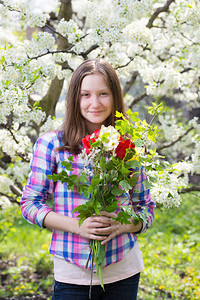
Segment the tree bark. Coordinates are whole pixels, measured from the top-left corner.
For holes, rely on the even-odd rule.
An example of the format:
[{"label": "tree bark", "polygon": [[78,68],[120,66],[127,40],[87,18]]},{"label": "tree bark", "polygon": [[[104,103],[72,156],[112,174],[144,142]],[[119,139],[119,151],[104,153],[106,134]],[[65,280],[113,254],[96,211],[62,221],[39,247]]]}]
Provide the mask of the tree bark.
[{"label": "tree bark", "polygon": [[[59,80],[57,76],[51,81],[51,83],[49,89],[45,96],[41,99],[40,105],[43,109],[48,117],[49,115],[54,116],[55,116],[55,111],[56,105],[58,101],[63,87],[64,79],[60,80]],[[58,17],[58,21],[62,20],[60,19],[66,19],[64,20],[69,21],[72,17],[72,5],[71,0],[60,0],[61,4],[59,13]],[[66,49],[70,46],[68,41],[60,36],[58,36],[57,39],[57,49],[59,50]]]},{"label": "tree bark", "polygon": [[146,26],[146,27],[151,28],[153,27],[153,24],[155,20],[158,16],[160,13],[164,12],[168,12],[169,8],[169,7],[171,4],[172,3],[176,1],[174,0],[167,0],[167,1],[164,6],[160,7],[158,7],[149,20]]}]

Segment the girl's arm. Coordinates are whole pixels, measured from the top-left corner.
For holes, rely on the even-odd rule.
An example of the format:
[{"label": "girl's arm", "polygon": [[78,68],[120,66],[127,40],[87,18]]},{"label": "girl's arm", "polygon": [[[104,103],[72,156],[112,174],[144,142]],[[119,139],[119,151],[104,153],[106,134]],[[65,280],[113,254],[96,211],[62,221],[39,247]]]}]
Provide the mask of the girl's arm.
[{"label": "girl's arm", "polygon": [[49,194],[53,193],[54,189],[54,185],[53,180],[49,180],[46,176],[53,173],[56,167],[55,154],[54,150],[58,143],[56,144],[57,137],[55,132],[51,132],[39,138],[34,146],[33,151],[33,155],[30,164],[30,171],[27,183],[23,190],[23,193],[20,202],[22,214],[25,219],[31,224],[35,224],[41,227],[43,226],[43,221],[45,216],[52,210],[46,203],[49,197]]},{"label": "girl's arm", "polygon": [[[109,216],[103,215],[105,216],[93,216],[86,219],[84,221],[80,227],[79,226],[78,221],[80,221],[76,218],[65,216],[58,214],[52,211],[50,211],[45,217],[44,219],[43,226],[54,230],[54,229],[72,233],[77,234],[85,238],[97,240],[102,241],[106,239],[107,237],[107,229],[111,224],[112,220]],[[102,234],[102,231],[106,233]]]}]

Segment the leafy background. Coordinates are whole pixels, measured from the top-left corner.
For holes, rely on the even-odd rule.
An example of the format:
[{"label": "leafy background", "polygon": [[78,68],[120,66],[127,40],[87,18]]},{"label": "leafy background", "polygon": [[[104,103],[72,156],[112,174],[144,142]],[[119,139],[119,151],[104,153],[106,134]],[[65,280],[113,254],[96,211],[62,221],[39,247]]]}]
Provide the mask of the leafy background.
[{"label": "leafy background", "polygon": [[[183,202],[180,207],[170,209],[156,208],[155,219],[152,228],[145,233],[139,236],[139,244],[144,256],[145,269],[142,273],[141,277],[139,294],[138,299],[143,300],[168,299],[184,300],[188,299],[192,300],[196,300],[200,298],[200,239],[199,230],[200,208],[200,199],[199,195],[183,196]],[[13,205],[8,210],[0,212],[0,290],[0,299],[50,299],[52,291],[53,277],[53,270],[52,257],[48,253],[48,249],[52,232],[29,224],[22,218],[20,210],[18,206]]]}]

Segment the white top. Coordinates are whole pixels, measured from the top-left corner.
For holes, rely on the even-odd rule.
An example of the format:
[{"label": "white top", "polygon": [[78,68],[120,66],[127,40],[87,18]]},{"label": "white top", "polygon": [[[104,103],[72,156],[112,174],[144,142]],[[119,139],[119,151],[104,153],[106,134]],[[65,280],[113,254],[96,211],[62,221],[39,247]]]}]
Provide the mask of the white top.
[{"label": "white top", "polygon": [[[134,246],[128,253],[123,260],[103,268],[103,280],[104,284],[112,283],[132,276],[144,270],[143,258],[137,241]],[[66,283],[82,285],[90,285],[91,277],[91,270],[82,268],[76,265],[66,261],[65,260],[54,255],[54,277],[56,281]],[[94,273],[93,275],[92,284],[95,285],[100,285],[100,278]]]}]

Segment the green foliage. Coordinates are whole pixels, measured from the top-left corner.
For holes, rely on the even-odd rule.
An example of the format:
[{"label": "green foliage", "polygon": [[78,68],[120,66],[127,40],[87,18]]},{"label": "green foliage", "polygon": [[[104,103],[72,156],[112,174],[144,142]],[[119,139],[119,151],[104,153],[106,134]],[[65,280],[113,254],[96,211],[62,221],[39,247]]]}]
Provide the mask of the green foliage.
[{"label": "green foliage", "polygon": [[0,254],[0,273],[1,277],[0,288],[0,298],[4,299],[8,297],[15,297],[16,299],[20,296],[24,295],[35,296],[37,295],[39,300],[40,295],[50,295],[52,289],[53,275],[53,267],[50,255],[49,256],[48,249],[51,235],[50,231],[44,230],[36,226],[33,226],[23,219],[19,206],[12,205],[11,207],[5,211],[1,211],[0,226],[0,230],[6,233],[1,241]]},{"label": "green foliage", "polygon": [[152,228],[150,229],[139,237],[139,244],[144,257],[145,269],[141,276],[139,295],[139,300],[171,299],[178,300],[195,300],[200,299],[200,239],[199,230],[200,208],[200,196],[186,195],[183,198],[183,203],[179,208],[167,209],[163,210],[157,209],[154,222]]},{"label": "green foliage", "polygon": [[[177,300],[197,300],[200,296],[200,239],[199,230],[200,208],[200,197],[184,195],[183,199],[183,203],[179,208],[167,209],[156,209],[155,219],[151,229],[139,236],[139,241],[140,248],[143,253],[145,269],[141,274],[140,286],[138,300],[166,300],[170,299]],[[0,290],[0,298],[16,298],[27,295],[31,298],[35,296],[39,299],[50,299],[50,295],[52,291],[53,279],[53,268],[51,257],[48,252],[48,247],[50,240],[51,233],[36,226],[30,225],[22,218],[19,207],[13,206],[1,214],[0,223],[0,229],[4,228],[6,233],[1,241],[0,256],[0,273],[1,277]]]},{"label": "green foliage", "polygon": [[[19,217],[19,213],[20,213],[15,205],[11,206],[13,207],[7,208],[7,210],[1,210],[0,208],[0,242],[6,239],[9,232],[16,232],[16,228],[13,225]],[[15,208],[17,213],[13,213],[14,209],[15,210]]]}]

